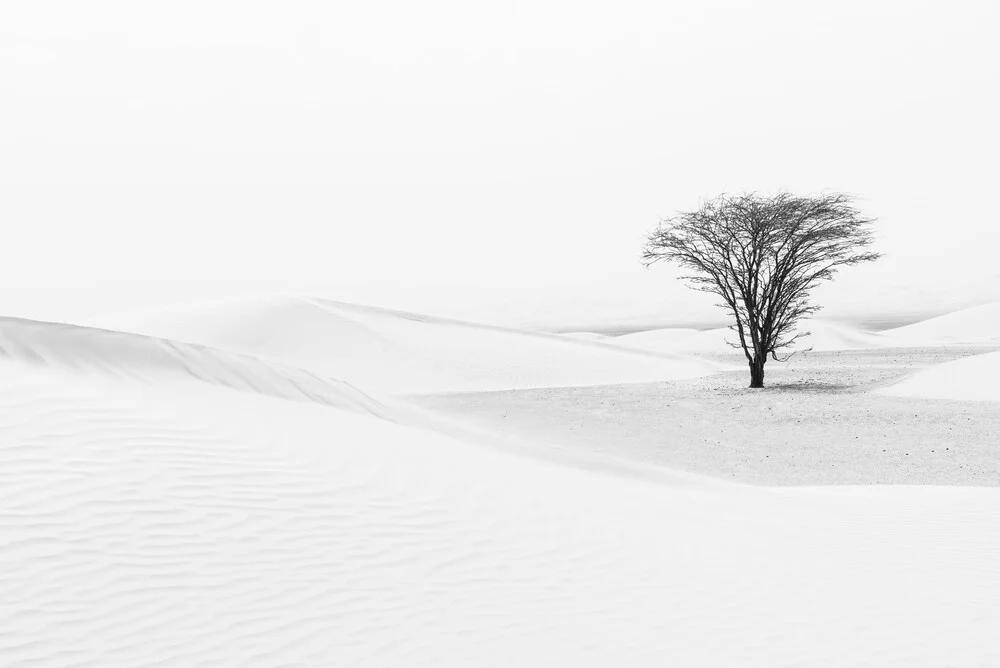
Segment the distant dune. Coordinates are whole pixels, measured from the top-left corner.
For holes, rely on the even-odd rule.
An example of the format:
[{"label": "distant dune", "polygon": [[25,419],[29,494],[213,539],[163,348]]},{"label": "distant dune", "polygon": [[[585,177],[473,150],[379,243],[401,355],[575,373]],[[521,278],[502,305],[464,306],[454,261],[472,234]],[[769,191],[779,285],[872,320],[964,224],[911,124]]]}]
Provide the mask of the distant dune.
[{"label": "distant dune", "polygon": [[[815,319],[803,322],[798,331],[811,332],[810,336],[801,338],[792,349],[826,351],[944,345],[960,343],[1000,343],[1000,301],[958,311],[901,327],[876,332],[829,320]],[[725,342],[739,342],[736,333],[726,327],[703,330],[688,328],[671,327],[644,331],[616,336],[602,336],[600,341],[634,349],[663,354],[718,354],[735,350]],[[592,337],[597,340],[597,335],[577,331],[569,336],[581,339]]]},{"label": "distant dune", "polygon": [[610,338],[606,341],[623,347],[660,353],[666,352],[705,353],[724,353],[733,351],[726,343],[726,339],[736,340],[726,328],[706,330],[700,330],[688,328],[666,328],[633,333]]},{"label": "distant dune", "polygon": [[274,295],[212,302],[97,319],[92,322],[104,327],[205,345],[273,360],[344,380],[370,390],[397,394],[460,391],[502,390],[520,388],[659,381],[695,377],[714,372],[719,366],[675,353],[654,356],[594,342],[574,341],[558,335],[523,332],[409,313],[294,296]]},{"label": "distant dune", "polygon": [[885,331],[884,334],[897,339],[931,341],[942,343],[993,343],[1000,342],[1000,301],[964,309],[895,329]]},{"label": "distant dune", "polygon": [[[700,330],[685,328],[666,328],[607,338],[603,340],[625,347],[660,353],[706,353],[717,354],[735,351],[726,342],[738,343],[738,334],[727,328]],[[812,333],[796,342],[795,348],[800,350],[808,348],[819,351],[846,350],[885,347],[894,343],[890,338],[880,333],[870,332],[834,322],[819,320],[802,322],[799,331]]]}]

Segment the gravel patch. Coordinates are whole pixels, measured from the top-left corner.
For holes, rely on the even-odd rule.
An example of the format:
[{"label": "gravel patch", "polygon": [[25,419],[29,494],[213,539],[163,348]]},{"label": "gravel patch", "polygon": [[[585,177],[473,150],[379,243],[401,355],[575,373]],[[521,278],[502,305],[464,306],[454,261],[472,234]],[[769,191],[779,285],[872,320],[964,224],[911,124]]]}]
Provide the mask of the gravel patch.
[{"label": "gravel patch", "polygon": [[552,388],[412,397],[415,404],[530,442],[586,450],[701,474],[769,486],[803,485],[912,484],[1000,486],[1000,404],[993,402],[944,401],[882,396],[870,392],[927,366],[1000,349],[993,346],[819,352],[799,354],[787,363],[768,362],[764,390],[749,390],[745,363],[737,356],[715,357],[738,368],[703,378],[682,381],[588,387]]}]

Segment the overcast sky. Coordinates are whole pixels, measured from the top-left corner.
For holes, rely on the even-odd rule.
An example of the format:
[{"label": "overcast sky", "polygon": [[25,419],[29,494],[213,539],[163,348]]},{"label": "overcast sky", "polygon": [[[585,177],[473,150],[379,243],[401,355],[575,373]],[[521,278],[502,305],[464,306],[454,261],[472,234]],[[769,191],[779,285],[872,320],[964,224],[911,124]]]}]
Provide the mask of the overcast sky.
[{"label": "overcast sky", "polygon": [[999,182],[1000,13],[994,0],[948,2],[628,2],[400,0],[395,2],[36,0],[0,4],[0,313],[30,317],[75,318],[102,311],[253,290],[304,290],[336,298],[496,322],[563,328],[696,321],[712,316],[711,300],[680,287],[667,267],[642,268],[638,260],[644,235],[662,218],[723,191],[848,191],[860,195],[863,211],[880,218],[880,264],[846,271],[819,294],[830,315],[867,317],[936,311],[1000,299],[998,215],[989,198]]}]

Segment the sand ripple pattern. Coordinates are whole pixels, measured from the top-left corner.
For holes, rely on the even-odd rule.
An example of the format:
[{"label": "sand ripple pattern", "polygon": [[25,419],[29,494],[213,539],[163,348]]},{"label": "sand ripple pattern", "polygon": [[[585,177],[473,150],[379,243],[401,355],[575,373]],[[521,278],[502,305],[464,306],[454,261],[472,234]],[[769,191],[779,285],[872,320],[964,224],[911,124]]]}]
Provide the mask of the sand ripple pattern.
[{"label": "sand ripple pattern", "polygon": [[1000,666],[1000,522],[1000,496],[975,489],[757,490],[654,484],[517,457],[323,405],[204,384],[166,385],[94,381],[91,374],[9,362],[0,368],[0,666],[535,666],[745,665]]}]

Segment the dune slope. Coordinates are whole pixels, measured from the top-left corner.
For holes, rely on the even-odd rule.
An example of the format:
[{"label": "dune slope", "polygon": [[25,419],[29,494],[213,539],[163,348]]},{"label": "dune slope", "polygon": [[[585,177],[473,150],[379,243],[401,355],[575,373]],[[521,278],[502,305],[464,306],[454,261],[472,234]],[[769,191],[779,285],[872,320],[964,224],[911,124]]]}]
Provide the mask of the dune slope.
[{"label": "dune slope", "polygon": [[917,372],[892,386],[878,390],[880,393],[897,396],[919,397],[933,399],[985,401],[1000,401],[1000,352],[992,352],[939,364]]},{"label": "dune slope", "polygon": [[696,377],[719,369],[711,363],[677,355],[655,356],[595,342],[574,341],[562,336],[515,331],[414,314],[294,296],[274,295],[219,301],[95,319],[93,325],[199,344],[284,362],[344,380],[375,391],[395,394],[497,390],[535,387],[589,385],[667,380]]},{"label": "dune slope", "polygon": [[0,316],[0,357],[16,362],[58,370],[76,371],[91,379],[114,378],[161,386],[175,384],[201,383],[293,400],[314,402],[364,412],[377,412],[386,417],[379,403],[354,386],[336,379],[316,375],[307,370],[204,346],[145,336],[60,323],[41,322]]}]

